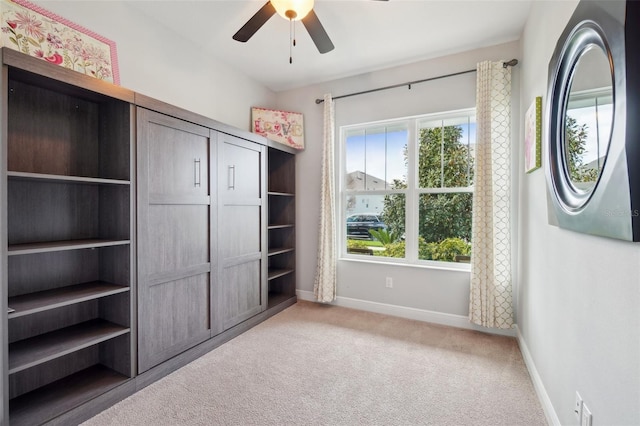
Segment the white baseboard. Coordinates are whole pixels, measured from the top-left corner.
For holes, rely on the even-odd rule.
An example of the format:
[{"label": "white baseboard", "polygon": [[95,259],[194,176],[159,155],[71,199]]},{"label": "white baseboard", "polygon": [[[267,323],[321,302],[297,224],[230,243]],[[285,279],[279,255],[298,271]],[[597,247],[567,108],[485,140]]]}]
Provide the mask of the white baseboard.
[{"label": "white baseboard", "polygon": [[549,424],[555,426],[561,426],[560,421],[554,409],[550,399],[547,393],[541,378],[538,373],[526,343],[518,327],[516,325],[517,339],[525,364],[526,365],[530,375],[539,400],[540,401],[546,417]]},{"label": "white baseboard", "polygon": [[[515,330],[508,330],[492,329],[478,326],[469,322],[468,317],[464,316],[420,309],[388,304],[344,297],[339,296],[332,304],[338,306],[395,316],[409,319],[461,328],[514,337],[516,336]],[[316,300],[312,291],[296,290],[297,297],[302,300],[315,302]]]}]

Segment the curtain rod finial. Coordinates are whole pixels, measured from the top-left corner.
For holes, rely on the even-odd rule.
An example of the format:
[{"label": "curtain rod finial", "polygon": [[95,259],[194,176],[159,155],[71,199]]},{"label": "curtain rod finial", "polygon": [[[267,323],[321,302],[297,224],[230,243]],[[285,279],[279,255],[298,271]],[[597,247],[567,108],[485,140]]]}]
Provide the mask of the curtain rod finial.
[{"label": "curtain rod finial", "polygon": [[323,99],[319,99],[319,98],[315,100],[315,103],[318,104],[325,102],[324,101]]},{"label": "curtain rod finial", "polygon": [[503,68],[505,68],[509,66],[514,66],[518,64],[518,60],[516,59],[512,59],[512,60],[505,62],[503,62]]}]

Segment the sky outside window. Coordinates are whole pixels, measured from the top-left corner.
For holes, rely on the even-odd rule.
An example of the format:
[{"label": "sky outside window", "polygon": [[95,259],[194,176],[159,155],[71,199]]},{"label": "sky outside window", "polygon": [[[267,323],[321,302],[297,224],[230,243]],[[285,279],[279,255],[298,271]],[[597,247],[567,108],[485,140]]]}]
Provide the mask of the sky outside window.
[{"label": "sky outside window", "polygon": [[395,179],[405,181],[407,174],[407,167],[405,159],[405,150],[408,139],[408,131],[405,125],[394,125],[364,130],[348,131],[346,135],[346,173],[359,171],[388,182],[386,189],[391,189],[391,185]]}]

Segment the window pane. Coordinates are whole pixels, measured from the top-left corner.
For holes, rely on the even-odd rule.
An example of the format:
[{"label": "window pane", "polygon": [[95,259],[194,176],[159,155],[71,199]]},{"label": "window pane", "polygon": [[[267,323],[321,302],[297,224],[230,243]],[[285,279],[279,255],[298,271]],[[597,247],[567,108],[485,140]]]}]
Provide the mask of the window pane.
[{"label": "window pane", "polygon": [[375,195],[347,195],[345,199],[346,200],[345,207],[346,217],[348,218],[355,215],[367,213],[381,215],[384,208],[384,195]]},{"label": "window pane", "polygon": [[406,123],[401,125],[376,126],[361,130],[350,130],[345,133],[345,145],[346,149],[345,160],[346,165],[345,188],[349,190],[387,190],[398,186],[402,182],[406,182],[407,170],[406,152],[408,132]]},{"label": "window pane", "polygon": [[588,190],[594,186],[601,170],[607,153],[611,131],[613,115],[613,96],[608,94],[598,96],[589,92],[572,94],[577,99],[570,99],[567,107],[565,127],[565,153],[572,182],[578,189]]},{"label": "window pane", "polygon": [[[470,252],[473,173],[476,144],[475,113],[471,110],[461,111],[346,127],[342,134],[344,168],[342,198],[346,252],[351,255],[391,258],[465,262],[469,260]],[[409,243],[409,252],[406,251],[405,241]],[[409,170],[409,164],[416,169]],[[412,211],[406,211],[409,204]]]},{"label": "window pane", "polygon": [[347,252],[353,254],[369,255],[401,258],[405,257],[404,245],[405,223],[404,215],[405,211],[405,194],[391,194],[387,195],[346,195],[347,215],[346,220]]},{"label": "window pane", "polygon": [[467,187],[473,185],[473,165],[475,141],[475,118],[468,116],[464,116],[451,119],[434,121],[425,121],[420,123],[418,144],[419,148],[418,168],[419,187],[424,188]]},{"label": "window pane", "polygon": [[466,259],[460,256],[470,256],[472,197],[472,193],[444,193],[442,194],[421,194],[419,198],[419,259],[426,260],[451,261],[465,261]]},{"label": "window pane", "polygon": [[345,188],[349,190],[363,190],[365,181],[364,177],[365,163],[365,145],[364,130],[360,130],[347,132],[345,136],[346,156],[345,155],[346,173]]}]

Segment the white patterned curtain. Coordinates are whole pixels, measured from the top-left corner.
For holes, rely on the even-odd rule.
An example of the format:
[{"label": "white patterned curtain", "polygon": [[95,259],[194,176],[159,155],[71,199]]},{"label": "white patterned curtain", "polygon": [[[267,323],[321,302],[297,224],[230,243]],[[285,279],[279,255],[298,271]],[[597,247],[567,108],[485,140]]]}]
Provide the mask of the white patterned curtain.
[{"label": "white patterned curtain", "polygon": [[469,316],[471,322],[486,327],[508,329],[513,327],[512,285],[511,280],[510,190],[511,110],[511,67],[503,67],[503,62],[484,61],[477,65],[477,92],[476,101],[477,131],[473,205],[472,238],[471,283]]},{"label": "white patterned curtain", "polygon": [[323,147],[321,181],[321,201],[317,266],[314,287],[314,293],[317,300],[326,304],[336,299],[336,249],[335,232],[336,228],[335,209],[335,185],[334,162],[334,102],[330,94],[324,94],[324,116]]}]

